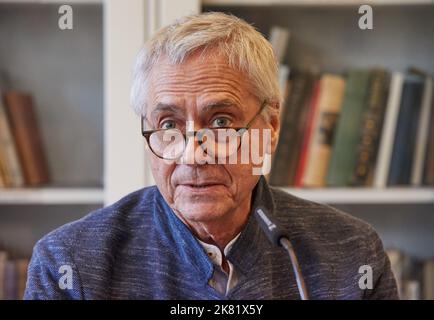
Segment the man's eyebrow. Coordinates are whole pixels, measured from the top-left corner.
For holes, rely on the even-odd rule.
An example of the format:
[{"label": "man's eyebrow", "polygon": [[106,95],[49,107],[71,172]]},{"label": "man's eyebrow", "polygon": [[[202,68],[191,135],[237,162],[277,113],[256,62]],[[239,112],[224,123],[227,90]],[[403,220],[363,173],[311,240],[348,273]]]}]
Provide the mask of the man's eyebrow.
[{"label": "man's eyebrow", "polygon": [[213,101],[205,104],[205,105],[201,110],[202,112],[206,112],[211,111],[215,109],[232,107],[236,107],[237,109],[241,110],[241,108],[238,103],[235,102],[231,100],[220,100],[218,101]]},{"label": "man's eyebrow", "polygon": [[[206,103],[204,107],[201,109],[201,113],[205,113],[217,109],[223,108],[234,107],[239,110],[242,110],[241,106],[237,103],[231,100],[219,100],[217,101],[213,101]],[[165,103],[159,102],[151,113],[151,118],[157,118],[160,113],[165,112],[175,114],[183,114],[182,108],[174,104],[169,103]]]},{"label": "man's eyebrow", "polygon": [[156,117],[162,112],[168,112],[176,114],[177,113],[182,113],[182,111],[180,107],[173,104],[169,104],[159,102],[151,113],[151,117]]}]

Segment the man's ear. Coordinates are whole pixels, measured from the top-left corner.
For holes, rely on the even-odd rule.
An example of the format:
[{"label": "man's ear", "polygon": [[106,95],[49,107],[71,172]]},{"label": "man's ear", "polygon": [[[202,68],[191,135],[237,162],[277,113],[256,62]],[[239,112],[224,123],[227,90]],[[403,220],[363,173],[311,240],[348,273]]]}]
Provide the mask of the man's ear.
[{"label": "man's ear", "polygon": [[272,109],[268,111],[269,125],[269,126],[271,130],[271,154],[273,154],[276,150],[279,137],[280,129],[280,103],[278,102],[272,102],[274,103],[270,103],[269,108],[271,108]]}]

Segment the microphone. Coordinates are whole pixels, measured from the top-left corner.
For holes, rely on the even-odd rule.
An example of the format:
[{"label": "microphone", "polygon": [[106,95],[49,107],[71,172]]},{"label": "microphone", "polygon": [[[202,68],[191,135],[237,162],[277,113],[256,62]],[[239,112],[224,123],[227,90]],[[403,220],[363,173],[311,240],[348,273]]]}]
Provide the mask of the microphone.
[{"label": "microphone", "polygon": [[279,227],[280,226],[270,219],[266,209],[261,206],[259,206],[254,209],[254,213],[257,220],[261,228],[271,243],[276,246],[280,246],[284,248],[287,252],[289,256],[292,265],[296,280],[299,293],[302,300],[309,300],[308,296],[307,289],[298,261],[297,257],[291,243],[283,229]]}]

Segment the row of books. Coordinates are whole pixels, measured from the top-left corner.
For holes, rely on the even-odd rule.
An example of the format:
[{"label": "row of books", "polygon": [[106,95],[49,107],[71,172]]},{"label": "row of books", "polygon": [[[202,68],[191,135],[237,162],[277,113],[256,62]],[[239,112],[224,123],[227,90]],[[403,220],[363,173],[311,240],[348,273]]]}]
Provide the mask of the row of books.
[{"label": "row of books", "polygon": [[366,186],[382,188],[389,186],[411,185],[417,186],[434,184],[434,117],[433,76],[411,69],[406,72],[393,72],[380,68],[371,69],[351,69],[345,75],[326,73],[320,75],[306,71],[292,71],[287,82],[287,92],[281,115],[281,130],[279,144],[273,160],[270,183],[274,185],[302,187],[333,187]]},{"label": "row of books", "polygon": [[401,299],[408,300],[434,300],[434,260],[431,259],[427,260],[423,260],[417,259],[405,253],[404,251],[396,249],[388,249],[387,252],[395,278],[397,282],[398,289]]},{"label": "row of books", "polygon": [[24,293],[26,285],[27,277],[27,272],[29,260],[24,258],[18,259],[10,259],[8,252],[4,251],[0,251],[0,300],[18,300],[23,298]]},{"label": "row of books", "polygon": [[0,91],[0,187],[6,188],[11,187],[39,186],[48,183],[50,179],[49,172],[37,119],[36,109],[31,95],[15,91],[9,91],[2,95]]}]

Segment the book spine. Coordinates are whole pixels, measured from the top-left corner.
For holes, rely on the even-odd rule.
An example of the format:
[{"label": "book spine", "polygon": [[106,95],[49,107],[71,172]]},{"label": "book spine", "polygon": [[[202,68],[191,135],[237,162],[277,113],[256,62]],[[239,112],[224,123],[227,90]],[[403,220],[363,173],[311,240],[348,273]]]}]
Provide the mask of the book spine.
[{"label": "book spine", "polygon": [[24,179],[18,156],[15,144],[9,123],[6,112],[4,106],[0,100],[0,156],[3,163],[4,170],[5,170],[8,177],[10,177],[7,186],[20,187],[24,186]]},{"label": "book spine", "polygon": [[434,185],[434,93],[433,93],[431,106],[430,127],[428,137],[427,147],[425,159],[423,179],[423,185]]},{"label": "book spine", "polygon": [[0,300],[3,300],[5,297],[5,272],[6,264],[8,256],[6,251],[0,251]]},{"label": "book spine", "polygon": [[384,70],[375,70],[372,74],[367,105],[366,109],[363,116],[362,124],[357,152],[355,169],[353,178],[352,185],[368,185],[371,183],[375,162],[375,157],[377,153],[380,133],[386,104],[389,79],[388,73]]},{"label": "book spine", "polygon": [[315,117],[318,109],[317,104],[319,93],[320,88],[319,81],[317,81],[314,86],[313,93],[309,104],[309,108],[306,123],[305,129],[303,130],[304,134],[300,153],[300,157],[298,165],[295,176],[294,185],[296,187],[302,187],[303,178],[307,165],[308,148],[311,142],[313,134]]},{"label": "book spine", "polygon": [[404,80],[404,75],[400,72],[393,72],[391,79],[390,86],[383,126],[380,138],[377,158],[374,171],[373,186],[377,188],[386,188],[389,170],[396,130]]},{"label": "book spine", "polygon": [[426,300],[434,300],[434,261],[430,260],[432,261],[427,261],[424,263],[423,270],[423,280],[424,284],[423,289],[423,298]]},{"label": "book spine", "polygon": [[284,65],[279,65],[278,73],[279,85],[282,103],[284,104],[287,98],[289,89],[288,88],[290,69],[288,66]]},{"label": "book spine", "polygon": [[4,280],[4,299],[9,300],[16,300],[18,297],[18,274],[15,261],[8,260],[5,265]]},{"label": "book spine", "polygon": [[297,107],[297,121],[294,127],[295,130],[292,143],[290,147],[291,152],[288,160],[289,162],[289,179],[286,184],[294,186],[298,167],[300,162],[302,149],[302,145],[306,130],[309,113],[309,108],[313,93],[315,78],[312,74],[308,74],[308,79],[304,88],[303,96],[301,102]]},{"label": "book spine", "polygon": [[273,26],[271,29],[269,39],[271,45],[275,54],[275,57],[279,64],[283,62],[286,51],[290,37],[290,32],[288,29],[277,26]]},{"label": "book spine", "polygon": [[338,121],[337,129],[335,139],[333,143],[333,149],[327,176],[327,184],[331,186],[346,186],[350,184],[352,179],[355,165],[356,149],[357,149],[359,134],[362,122],[362,115],[367,104],[366,102],[370,78],[370,72],[365,70],[351,70],[349,74],[341,115]]},{"label": "book spine", "polygon": [[43,184],[49,182],[48,168],[43,148],[42,140],[40,134],[37,122],[36,114],[31,96],[15,92],[10,92],[5,94],[5,104],[12,131],[17,148],[20,161],[23,171],[26,185],[34,186]]},{"label": "book spine", "polygon": [[0,188],[7,187],[6,179],[6,175],[4,161],[4,154],[3,149],[1,143],[0,146]]},{"label": "book spine", "polygon": [[330,158],[333,138],[334,138],[336,126],[342,104],[345,88],[345,81],[343,77],[336,75],[326,74],[321,77],[320,84],[319,95],[317,103],[317,114],[314,125],[314,131],[308,151],[306,168],[302,183],[305,187],[323,187],[326,183],[326,176]]},{"label": "book spine", "polygon": [[419,77],[409,75],[404,84],[399,115],[398,120],[396,134],[393,149],[388,180],[388,185],[408,185],[410,182],[413,157],[416,140],[417,128],[421,106],[421,102],[423,87],[423,80]]},{"label": "book spine", "polygon": [[29,259],[23,258],[22,259],[18,259],[16,262],[18,276],[17,283],[17,291],[18,299],[23,299],[25,291],[27,279],[27,272],[29,263]]},{"label": "book spine", "polygon": [[423,176],[423,172],[424,162],[426,157],[426,153],[428,141],[429,126],[431,107],[432,103],[433,89],[433,82],[431,76],[426,76],[425,81],[422,100],[420,116],[419,117],[416,141],[415,150],[413,161],[412,173],[411,180],[411,184],[415,186],[419,186],[422,184]]},{"label": "book spine", "polygon": [[294,137],[298,113],[297,109],[302,102],[304,91],[307,81],[307,75],[304,73],[294,73],[291,77],[291,84],[290,93],[284,108],[284,112],[282,116],[281,129],[279,141],[273,163],[272,170],[270,176],[270,183],[274,185],[287,185],[290,176],[288,159],[290,158],[292,152],[291,147]]}]

